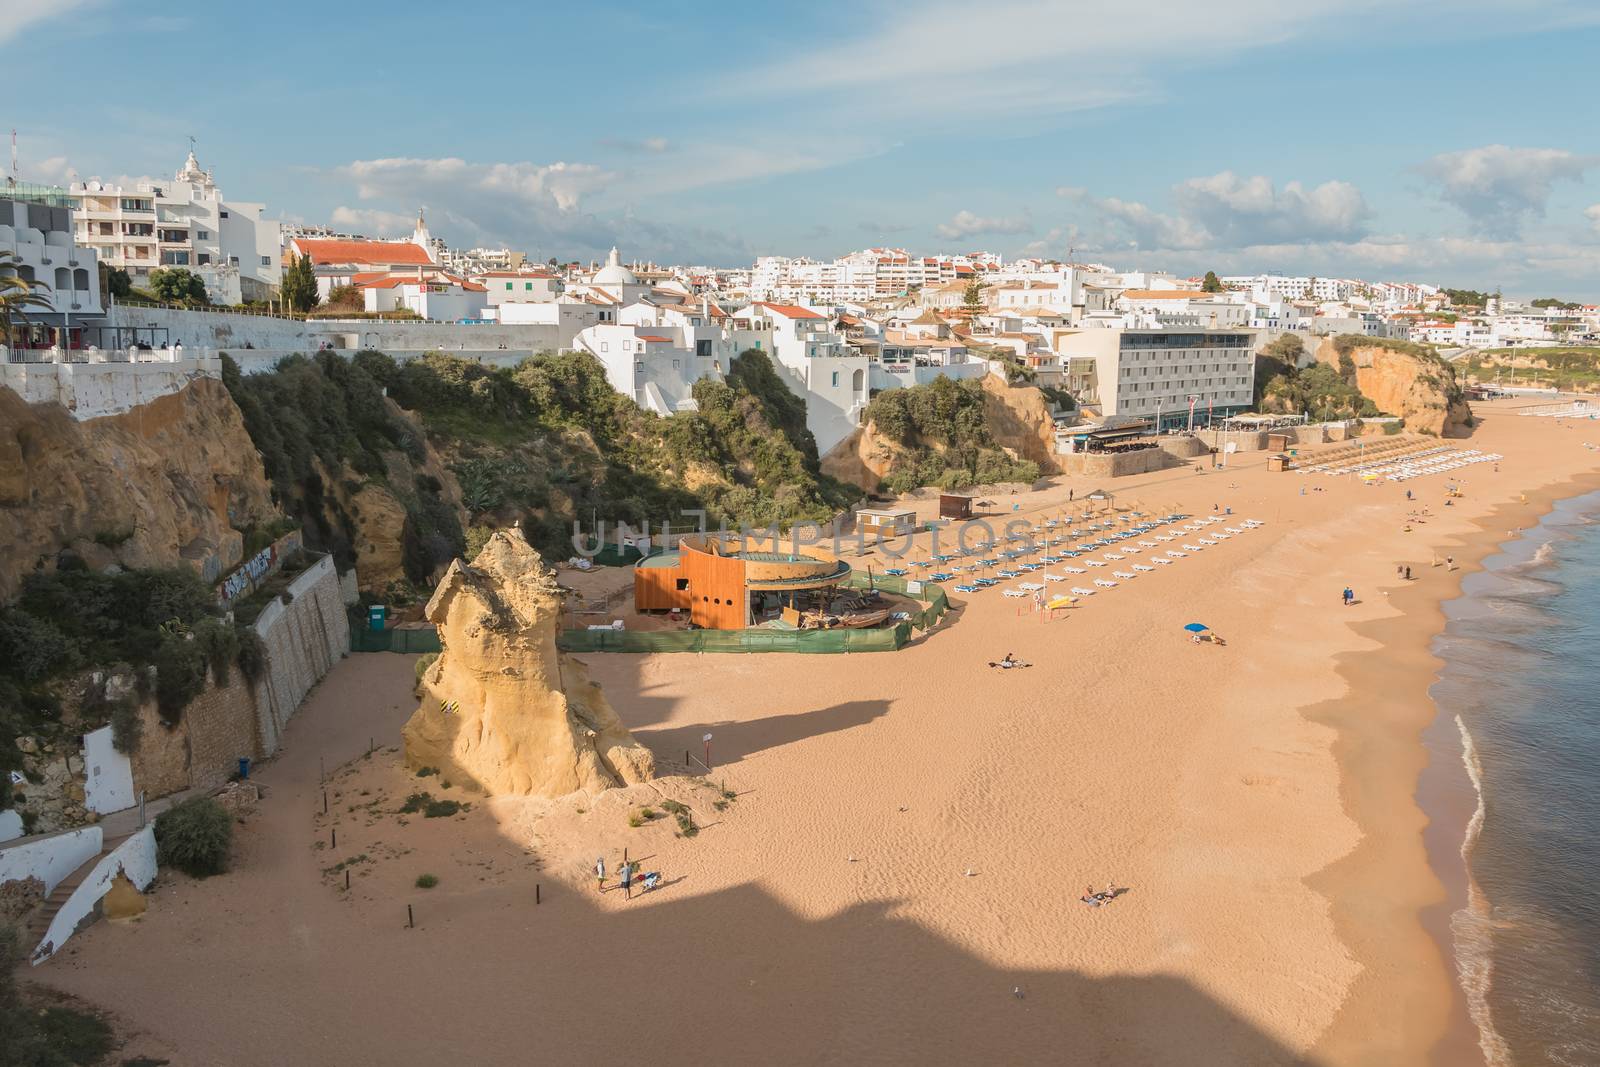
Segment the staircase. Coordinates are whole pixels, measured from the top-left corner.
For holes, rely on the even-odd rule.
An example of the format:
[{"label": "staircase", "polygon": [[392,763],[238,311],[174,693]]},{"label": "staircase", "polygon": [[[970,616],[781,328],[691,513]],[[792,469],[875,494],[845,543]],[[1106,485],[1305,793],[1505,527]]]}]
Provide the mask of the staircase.
[{"label": "staircase", "polygon": [[49,894],[31,917],[24,931],[22,942],[28,949],[31,955],[43,940],[56,916],[75,891],[89,876],[102,859],[133,835],[134,830],[114,837],[108,835],[104,837],[102,850],[62,880]]}]

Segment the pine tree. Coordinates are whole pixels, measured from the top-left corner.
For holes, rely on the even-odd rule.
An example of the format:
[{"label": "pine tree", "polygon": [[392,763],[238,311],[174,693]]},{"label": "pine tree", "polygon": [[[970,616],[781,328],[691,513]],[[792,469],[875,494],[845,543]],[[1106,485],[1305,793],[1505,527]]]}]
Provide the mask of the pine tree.
[{"label": "pine tree", "polygon": [[311,310],[318,302],[316,279],[309,256],[297,256],[291,258],[290,265],[285,271],[281,288],[282,297],[286,309],[292,312],[305,312]]}]

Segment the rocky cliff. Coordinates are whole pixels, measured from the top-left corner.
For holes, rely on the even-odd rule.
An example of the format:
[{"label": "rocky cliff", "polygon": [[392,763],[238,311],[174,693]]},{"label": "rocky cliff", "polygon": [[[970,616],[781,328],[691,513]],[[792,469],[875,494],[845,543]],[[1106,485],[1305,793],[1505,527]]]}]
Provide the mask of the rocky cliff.
[{"label": "rocky cliff", "polygon": [[559,796],[580,790],[591,792],[646,780],[655,774],[652,753],[633,739],[581,664],[555,648],[561,598],[553,573],[517,529],[496,531],[470,565],[454,560],[430,600],[425,614],[439,629],[443,651],[422,677],[422,703],[402,731],[408,767],[436,767],[446,779],[472,782],[491,794]]},{"label": "rocky cliff", "polygon": [[1418,346],[1351,337],[1325,338],[1315,351],[1315,358],[1348,375],[1347,359],[1353,366],[1355,386],[1385,414],[1403,417],[1409,430],[1433,433],[1443,437],[1468,437],[1473,423],[1471,412],[1463,395],[1453,367]]},{"label": "rocky cliff", "polygon": [[992,374],[983,379],[985,398],[984,415],[987,426],[995,442],[1016,458],[1038,463],[1041,473],[1049,474],[1057,470],[1053,420],[1050,414],[1050,405],[1041,391],[1037,387],[1008,385]]},{"label": "rocky cliff", "polygon": [[[1033,386],[1011,386],[991,374],[981,380],[983,423],[991,442],[1013,459],[1032,461],[1046,474],[1058,471],[1054,450],[1054,426],[1044,394]],[[883,433],[870,420],[834,446],[821,460],[823,473],[873,492],[899,469],[917,461],[914,451]],[[941,442],[928,442],[936,451],[942,448]]]},{"label": "rocky cliff", "polygon": [[53,567],[66,549],[97,569],[113,564],[131,568],[171,567],[185,561],[213,578],[241,561],[242,529],[277,516],[259,458],[230,397],[220,382],[203,379],[124,414],[77,422],[58,404],[29,405],[10,389],[0,387],[0,602],[15,597],[25,574]]}]

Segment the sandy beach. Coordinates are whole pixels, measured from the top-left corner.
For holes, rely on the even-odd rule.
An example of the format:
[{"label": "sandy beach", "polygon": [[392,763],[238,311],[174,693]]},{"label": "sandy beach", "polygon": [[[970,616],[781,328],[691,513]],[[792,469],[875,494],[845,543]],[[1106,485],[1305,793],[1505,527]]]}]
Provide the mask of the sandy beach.
[{"label": "sandy beach", "polygon": [[[206,883],[164,873],[143,918],[93,926],[32,978],[107,1006],[138,1033],[125,1050],[183,1064],[725,1062],[811,1063],[1018,1062],[1275,1064],[1462,1063],[1476,1048],[1434,921],[1446,888],[1429,864],[1415,795],[1437,664],[1427,649],[1462,575],[1560,498],[1600,485],[1600,424],[1516,417],[1516,401],[1475,406],[1483,424],[1464,446],[1503,453],[1504,461],[1399,484],[1266,471],[1264,453],[1236,455],[1229,470],[1172,469],[1109,484],[1119,503],[1265,524],[1095,595],[1053,621],[995,590],[954,598],[955,612],[902,652],[843,656],[592,655],[584,657],[625,723],[673,776],[709,732],[715,773],[553,801],[488,798],[404,772],[394,746],[414,703],[412,656],[355,655],[333,670],[289,725],[283,755],[257,772],[267,797],[241,828],[235,869]],[[664,879],[649,895],[597,892],[591,866],[600,854],[614,872],[625,851]],[[1048,490],[999,500],[1042,517],[1100,485],[1057,478]],[[669,799],[689,806],[701,831],[686,839],[666,817],[630,827],[629,816]],[[419,790],[472,804],[449,819],[395,814]],[[1086,908],[1079,895],[1112,884],[1127,891],[1103,908]],[[1194,644],[1181,627],[1206,622],[1226,644]],[[1009,651],[1032,666],[1002,673],[986,666]],[[1445,482],[1458,480],[1465,495],[1445,507]]]}]

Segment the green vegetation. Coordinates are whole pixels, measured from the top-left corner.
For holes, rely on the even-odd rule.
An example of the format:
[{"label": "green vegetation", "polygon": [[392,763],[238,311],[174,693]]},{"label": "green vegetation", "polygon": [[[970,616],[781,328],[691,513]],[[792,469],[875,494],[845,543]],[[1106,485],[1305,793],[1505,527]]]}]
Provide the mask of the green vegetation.
[{"label": "green vegetation", "polygon": [[0,1064],[4,1067],[80,1067],[100,1063],[111,1051],[115,1043],[112,1027],[99,1015],[73,1007],[67,999],[40,989],[27,996],[16,982],[23,953],[16,930],[8,926],[0,926]]},{"label": "green vegetation", "polygon": [[309,256],[293,256],[284,271],[280,293],[286,309],[292,312],[307,312],[317,305],[318,299],[316,279]]},{"label": "green vegetation", "polygon": [[131,277],[125,269],[119,268],[111,268],[102,261],[99,265],[99,272],[101,279],[103,293],[118,300],[126,299],[133,290]]},{"label": "green vegetation", "polygon": [[459,801],[445,799],[447,800],[432,800],[425,805],[423,812],[425,818],[436,818],[452,816],[462,809],[463,805]]},{"label": "green vegetation", "polygon": [[1310,412],[1312,419],[1329,420],[1379,414],[1374,404],[1361,394],[1355,383],[1355,367],[1349,353],[1352,349],[1340,348],[1340,369],[1336,370],[1323,363],[1314,363],[1302,369],[1297,365],[1305,356],[1304,342],[1297,334],[1283,334],[1264,346],[1257,356],[1255,383],[1255,405],[1261,412],[1284,413]]},{"label": "green vegetation", "polygon": [[1494,294],[1472,290],[1446,288],[1442,290],[1452,305],[1460,307],[1476,307],[1481,308],[1486,306],[1488,299]]},{"label": "green vegetation", "polygon": [[1332,339],[1334,347],[1341,357],[1348,357],[1358,348],[1381,348],[1448,365],[1432,345],[1391,338],[1375,337],[1353,334],[1340,334]]},{"label": "green vegetation", "polygon": [[421,812],[432,800],[431,794],[426,792],[417,792],[409,795],[399,810],[399,814],[411,814]]},{"label": "green vegetation", "polygon": [[631,523],[682,521],[683,510],[704,509],[712,522],[759,525],[826,518],[856,498],[855,490],[822,475],[814,439],[806,428],[804,401],[787,388],[764,352],[749,351],[731,361],[724,381],[702,380],[693,387],[699,410],[662,417],[644,411],[612,388],[600,363],[587,353],[543,354],[511,368],[493,368],[435,353],[399,366],[374,353],[366,365],[400,405],[419,413],[435,446],[448,455],[475,525],[487,530],[519,519],[530,542],[548,556],[570,556],[573,520]]},{"label": "green vegetation", "polygon": [[903,456],[884,483],[889,492],[902,493],[921,486],[949,488],[1004,482],[1033,482],[1040,473],[1034,462],[1013,460],[994,443],[984,418],[985,397],[979,380],[958,381],[942,377],[927,384],[884,391],[872,400],[865,415],[879,434],[905,449]]},{"label": "green vegetation", "polygon": [[180,267],[159,268],[151,272],[149,280],[149,291],[159,302],[188,305],[205,305],[209,303],[204,282],[197,274]]},{"label": "green vegetation", "polygon": [[51,287],[43,282],[30,281],[20,275],[21,260],[19,254],[0,251],[0,343],[9,346],[13,328],[16,324],[29,322],[29,309],[48,313],[53,310],[54,305],[49,293]]},{"label": "green vegetation", "polygon": [[430,873],[425,873],[418,876],[415,881],[415,887],[422,889],[430,889],[438,885],[439,879],[434,875]]},{"label": "green vegetation", "polygon": [[173,866],[198,879],[222,873],[227,869],[232,847],[232,818],[219,802],[208,797],[193,797],[157,815],[154,826],[159,862],[164,866]]},{"label": "green vegetation", "polygon": [[1469,380],[1491,383],[1498,377],[1503,383],[1533,386],[1547,386],[1566,391],[1593,392],[1600,391],[1600,347],[1530,348],[1495,349],[1473,354],[1459,364]]},{"label": "green vegetation", "polygon": [[1581,303],[1564,301],[1558,298],[1547,298],[1534,299],[1530,305],[1537,308],[1551,308],[1563,310],[1575,310],[1583,306]]},{"label": "green vegetation", "polygon": [[323,306],[330,309],[339,309],[357,311],[365,310],[364,294],[358,289],[351,285],[336,285],[331,287]]},{"label": "green vegetation", "polygon": [[[95,574],[68,559],[54,574],[30,574],[16,603],[0,608],[0,737],[59,730],[61,709],[50,684],[71,672],[129,665],[142,685],[151,684],[164,720],[176,724],[189,702],[205,688],[207,666],[224,678],[229,658],[244,664],[247,649],[260,653],[259,645],[216,616],[219,612],[212,589],[191,571],[181,569]],[[90,699],[83,710],[87,720],[73,724],[76,733],[112,722],[122,745],[136,744],[137,716],[116,702]],[[20,757],[13,745],[0,745],[0,772],[21,768]],[[0,773],[0,802],[9,797],[9,778]]]},{"label": "green vegetation", "polygon": [[1218,293],[1224,291],[1224,287],[1215,272],[1208,270],[1204,276],[1201,287],[1201,292],[1212,293]]},{"label": "green vegetation", "polygon": [[[418,430],[383,399],[382,384],[368,370],[392,375],[394,363],[379,352],[359,352],[351,361],[325,351],[312,359],[297,355],[285,358],[269,373],[243,376],[229,356],[223,356],[223,381],[241,411],[247,432],[260,453],[279,506],[302,525],[308,546],[332,553],[341,570],[354,566],[354,517],[342,502],[368,482],[386,487],[407,511],[401,534],[405,575],[414,582],[425,582],[435,568],[460,554],[464,541],[455,511],[441,495],[442,486],[425,475],[398,477],[395,472],[408,470],[407,465],[388,462],[392,455],[420,463],[427,455]],[[324,478],[338,479],[342,496]]]}]

